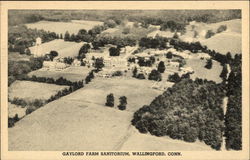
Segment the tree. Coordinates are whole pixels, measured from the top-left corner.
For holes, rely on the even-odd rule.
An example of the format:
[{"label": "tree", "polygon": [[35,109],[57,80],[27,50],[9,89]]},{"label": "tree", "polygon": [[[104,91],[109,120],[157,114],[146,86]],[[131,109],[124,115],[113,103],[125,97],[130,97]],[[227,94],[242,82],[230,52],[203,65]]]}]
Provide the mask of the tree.
[{"label": "tree", "polygon": [[220,33],[227,30],[227,26],[225,25],[220,25],[218,29],[217,28],[217,33]]},{"label": "tree", "polygon": [[104,26],[107,26],[109,28],[113,28],[117,25],[115,21],[111,19],[108,20],[104,22]]},{"label": "tree", "polygon": [[145,77],[143,73],[139,73],[136,77],[136,78],[141,79],[145,79]]},{"label": "tree", "polygon": [[118,107],[120,110],[125,110],[126,109],[127,101],[127,100],[126,96],[123,96],[119,98],[120,104],[119,103]]},{"label": "tree", "polygon": [[208,30],[205,36],[206,40],[207,39],[215,35],[215,34],[212,30]]},{"label": "tree", "polygon": [[31,52],[29,48],[26,48],[25,51],[26,56],[27,55],[31,55]]},{"label": "tree", "polygon": [[231,63],[232,59],[233,60],[232,56],[230,52],[227,52],[226,56],[227,62],[227,63]]},{"label": "tree", "polygon": [[61,32],[60,37],[60,39],[63,39],[63,36]]},{"label": "tree", "polygon": [[220,76],[223,80],[224,81],[228,80],[227,79],[228,69],[227,68],[227,64],[224,64],[223,67],[222,71],[220,75]]},{"label": "tree", "polygon": [[82,59],[86,57],[86,53],[87,55],[89,48],[90,50],[90,45],[88,44],[83,44],[83,45],[80,49],[78,55],[78,59]]},{"label": "tree", "polygon": [[154,69],[153,69],[149,75],[148,79],[150,80],[161,81],[162,80],[161,73],[158,71]]},{"label": "tree", "polygon": [[49,52],[51,53],[49,54],[51,58],[52,61],[55,57],[59,56],[58,55],[58,52],[53,50]]},{"label": "tree", "polygon": [[210,69],[212,68],[212,64],[213,64],[211,59],[208,59],[206,64],[205,67],[205,68]]},{"label": "tree", "polygon": [[96,58],[95,60],[94,67],[98,70],[96,71],[100,71],[104,66],[103,58]]},{"label": "tree", "polygon": [[132,77],[136,77],[137,75],[137,71],[138,73],[136,66],[133,71],[133,73]]},{"label": "tree", "polygon": [[70,41],[70,35],[68,31],[67,30],[64,36],[64,41]]},{"label": "tree", "polygon": [[172,59],[173,55],[172,52],[168,52],[166,55],[166,58],[171,59]]},{"label": "tree", "polygon": [[111,94],[108,94],[106,100],[106,104],[105,105],[110,107],[114,107],[114,97],[113,93],[109,93]]},{"label": "tree", "polygon": [[168,80],[168,81],[172,82],[177,83],[181,81],[181,77],[177,74],[179,73],[174,73],[173,75],[169,75]]},{"label": "tree", "polygon": [[175,32],[173,36],[174,39],[179,39],[179,37],[177,33]]},{"label": "tree", "polygon": [[112,56],[119,56],[120,54],[120,48],[116,47],[115,49],[115,47],[111,47],[110,49],[109,47],[109,55]]},{"label": "tree", "polygon": [[165,69],[165,66],[163,61],[159,61],[161,62],[158,64],[158,69],[157,69],[160,73],[164,73]]}]

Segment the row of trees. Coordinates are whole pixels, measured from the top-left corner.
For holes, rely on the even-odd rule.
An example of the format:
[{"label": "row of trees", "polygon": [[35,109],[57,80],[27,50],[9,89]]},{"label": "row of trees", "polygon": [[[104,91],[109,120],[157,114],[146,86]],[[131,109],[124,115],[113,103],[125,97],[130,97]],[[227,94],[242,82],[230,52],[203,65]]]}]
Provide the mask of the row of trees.
[{"label": "row of trees", "polygon": [[163,49],[167,48],[166,42],[167,44],[168,40],[169,39],[162,37],[156,36],[155,38],[149,37],[145,37],[141,38],[139,42],[139,46],[143,48],[156,48]]},{"label": "row of trees", "polygon": [[141,133],[145,133],[149,132],[153,135],[160,136],[169,136],[174,139],[180,139],[189,142],[194,142],[198,139],[205,142],[208,145],[217,150],[219,150],[221,146],[223,129],[223,111],[221,107],[225,93],[223,85],[220,85],[210,81],[199,79],[197,79],[194,81],[188,78],[184,78],[179,82],[175,84],[172,88],[168,88],[163,94],[157,97],[152,101],[150,105],[146,105],[144,106],[134,113],[132,123]]},{"label": "row of trees", "polygon": [[[126,110],[127,101],[127,97],[125,96],[121,96],[119,99],[120,104],[117,106],[119,110]],[[114,97],[113,93],[111,93],[107,95],[106,101],[105,105],[109,107],[114,107]]]}]

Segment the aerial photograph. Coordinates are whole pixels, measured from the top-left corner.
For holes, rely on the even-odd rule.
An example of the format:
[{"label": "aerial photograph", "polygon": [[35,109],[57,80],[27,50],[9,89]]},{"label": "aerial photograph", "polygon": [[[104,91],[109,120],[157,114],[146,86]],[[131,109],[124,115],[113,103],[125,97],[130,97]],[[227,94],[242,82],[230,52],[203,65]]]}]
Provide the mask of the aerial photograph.
[{"label": "aerial photograph", "polygon": [[8,11],[8,107],[8,151],[15,151],[170,151],[233,151],[242,150],[242,10],[237,9],[209,10],[60,10],[27,10],[13,9]]}]

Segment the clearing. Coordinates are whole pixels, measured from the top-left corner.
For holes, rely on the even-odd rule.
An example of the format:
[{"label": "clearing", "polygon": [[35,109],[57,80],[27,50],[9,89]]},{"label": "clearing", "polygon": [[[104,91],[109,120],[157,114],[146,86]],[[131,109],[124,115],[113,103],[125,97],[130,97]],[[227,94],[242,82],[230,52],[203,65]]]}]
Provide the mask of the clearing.
[{"label": "clearing", "polygon": [[24,99],[28,101],[34,100],[37,99],[41,99],[45,100],[49,99],[52,95],[54,95],[59,91],[65,89],[63,88],[68,88],[68,86],[57,85],[51,84],[43,83],[28,81],[20,81],[18,80],[11,84],[11,85],[8,90],[8,95],[10,99],[14,99],[15,97]]},{"label": "clearing", "polygon": [[[71,42],[65,41],[61,39],[57,39],[49,42],[43,43],[39,46],[39,49],[43,54],[50,53],[50,51],[57,51],[58,53],[58,57],[76,57],[78,54],[80,49],[83,45],[86,42],[81,42],[77,43],[75,42]],[[29,47],[30,50],[33,55],[36,49],[36,46],[31,46],[33,47]]]},{"label": "clearing", "polygon": [[[77,34],[80,29],[84,29],[88,31],[89,30],[93,28],[95,26],[104,24],[102,23],[104,22],[96,21],[91,21],[77,20],[73,20],[70,22],[61,22],[45,21],[41,21],[34,23],[25,24],[28,28],[42,30],[42,29],[46,31],[54,32],[58,34],[62,34],[64,35],[67,30],[70,34]],[[61,27],[58,27],[59,26]]]},{"label": "clearing", "polygon": [[212,62],[213,64],[211,69],[208,69],[204,67],[206,64],[206,60],[196,59],[188,59],[187,58],[185,67],[191,67],[194,71],[194,73],[190,75],[193,80],[196,78],[200,78],[215,81],[217,83],[218,83],[222,82],[222,78],[221,80],[220,76],[222,70],[222,67],[219,62],[213,60]]},{"label": "clearing", "polygon": [[71,66],[63,70],[59,71],[49,70],[42,68],[38,70],[33,71],[28,74],[28,76],[32,77],[32,75],[34,75],[38,77],[54,78],[53,79],[55,80],[61,77],[62,77],[72,82],[80,81],[85,79],[88,74],[93,68],[83,67],[85,66],[81,66],[73,67],[75,66]]}]

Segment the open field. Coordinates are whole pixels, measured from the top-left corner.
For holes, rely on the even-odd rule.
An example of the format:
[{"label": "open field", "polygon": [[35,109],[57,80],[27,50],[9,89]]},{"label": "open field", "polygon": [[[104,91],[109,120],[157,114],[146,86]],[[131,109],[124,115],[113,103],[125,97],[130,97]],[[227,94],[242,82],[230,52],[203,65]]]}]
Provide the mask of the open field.
[{"label": "open field", "polygon": [[[33,29],[37,29],[41,30],[42,29],[46,31],[54,32],[58,34],[62,34],[64,35],[67,30],[70,34],[77,34],[80,29],[90,30],[91,29],[95,26],[98,25],[102,25],[103,23],[104,22],[96,21],[83,21],[85,20],[78,21],[74,21],[74,20],[71,22],[62,22],[44,21],[38,21],[40,22],[26,24],[27,27]],[[59,26],[61,27],[58,27]]]},{"label": "open field", "polygon": [[210,80],[212,80],[218,83],[219,83],[223,80],[218,76],[220,76],[222,69],[222,67],[219,62],[213,60],[213,64],[211,69],[207,69],[204,67],[206,64],[206,60],[194,59],[188,59],[186,60],[187,64],[185,66],[193,68],[194,72],[191,76],[192,79],[199,78]]},{"label": "open field", "polygon": [[50,84],[36,82],[26,81],[18,81],[20,80],[16,81],[12,84],[11,85],[8,90],[8,95],[10,99],[14,99],[15,97],[24,99],[29,101],[30,100],[41,99],[46,100],[50,98],[51,96],[56,94],[59,90],[63,90],[64,88],[68,88],[68,86],[65,86]]},{"label": "open field", "polygon": [[172,38],[174,34],[175,33],[168,31],[164,31],[156,30],[152,32],[147,35],[147,37],[154,37],[152,38],[156,37],[156,35],[163,37],[170,38]]},{"label": "open field", "polygon": [[32,77],[32,75],[34,75],[38,77],[42,77],[53,78],[55,80],[61,77],[62,77],[68,80],[73,82],[78,81],[80,81],[84,79],[93,68],[91,68],[80,66],[76,67],[72,66],[60,71],[45,70],[44,68],[30,72],[28,75],[28,76]]},{"label": "open field", "polygon": [[[200,143],[193,143],[189,145],[185,142],[162,137],[161,138],[149,135],[141,134],[131,125],[131,120],[134,112],[128,112],[137,108],[131,108],[137,104],[140,108],[142,104],[148,104],[149,98],[150,97],[146,82],[135,79],[136,80],[102,80],[103,84],[99,84],[101,79],[96,78],[92,82],[83,88],[71,94],[50,103],[38,109],[17,122],[13,128],[9,128],[9,150],[14,151],[49,151],[72,150],[79,150],[79,149],[87,151],[91,150],[93,151],[104,150],[109,151],[116,150],[131,150],[136,149],[144,151],[151,150],[171,150],[175,149],[182,150],[211,150],[210,147]],[[103,104],[106,98],[106,93],[110,92],[116,91],[115,94],[116,102],[118,93],[121,95],[126,95],[128,98],[128,110],[123,111],[113,108],[105,107]],[[130,90],[130,95],[123,94],[125,87]],[[151,95],[157,95],[157,92]],[[136,145],[131,145],[136,143]]]},{"label": "open field", "polygon": [[[43,43],[39,46],[39,49],[43,54],[50,53],[50,51],[57,51],[58,53],[58,57],[74,57],[78,55],[80,49],[84,43],[85,42],[78,42],[80,43],[72,42],[65,41],[61,39],[57,39],[49,42]],[[33,46],[29,48],[32,54],[33,53],[36,51],[36,47],[34,46]]]},{"label": "open field", "polygon": [[143,106],[149,104],[154,98],[162,93],[162,91],[156,90],[151,88],[155,81],[144,80],[140,80],[133,78],[118,78],[120,77],[114,78],[109,78],[111,79],[97,77],[96,78],[82,89],[79,90],[71,94],[72,96],[68,99],[71,100],[75,100],[84,102],[92,104],[92,103],[97,104],[101,106],[104,106],[106,102],[106,96],[111,93],[113,93],[115,98],[115,108],[119,103],[119,97],[124,96],[128,97],[127,98],[127,109],[125,110],[133,112],[137,110]]},{"label": "open field", "polygon": [[242,48],[241,35],[236,33],[228,32],[225,32],[218,34],[208,39],[202,40],[201,43],[202,45],[206,45],[209,49],[214,50],[222,54],[227,54],[227,52],[232,52],[230,53],[234,56],[236,53],[241,54],[242,50]]},{"label": "open field", "polygon": [[[115,28],[111,28],[106,30],[101,33],[101,35],[108,35],[114,37],[112,36],[122,37],[126,36],[130,37],[134,37],[134,38],[139,40],[140,38],[145,37],[150,33],[156,30],[155,28],[144,28],[128,27],[122,26],[120,25]],[[128,31],[125,35],[124,30],[128,30]]]},{"label": "open field", "polygon": [[[225,54],[230,51],[233,56],[237,53],[241,53],[242,44],[241,37],[241,30],[242,24],[241,19],[233,19],[235,20],[224,21],[216,23],[211,23],[209,24],[196,22],[193,24],[188,25],[186,28],[186,33],[182,36],[180,37],[182,40],[190,42],[195,41],[200,41],[201,45],[206,45],[209,49],[214,50],[221,53],[221,54]],[[213,36],[207,39],[204,37],[206,33],[208,30],[212,30],[216,34]],[[227,27],[226,31],[224,31],[220,33],[216,33],[218,28],[222,25],[226,25]],[[198,37],[194,38],[194,34],[195,30],[198,34]]]}]

